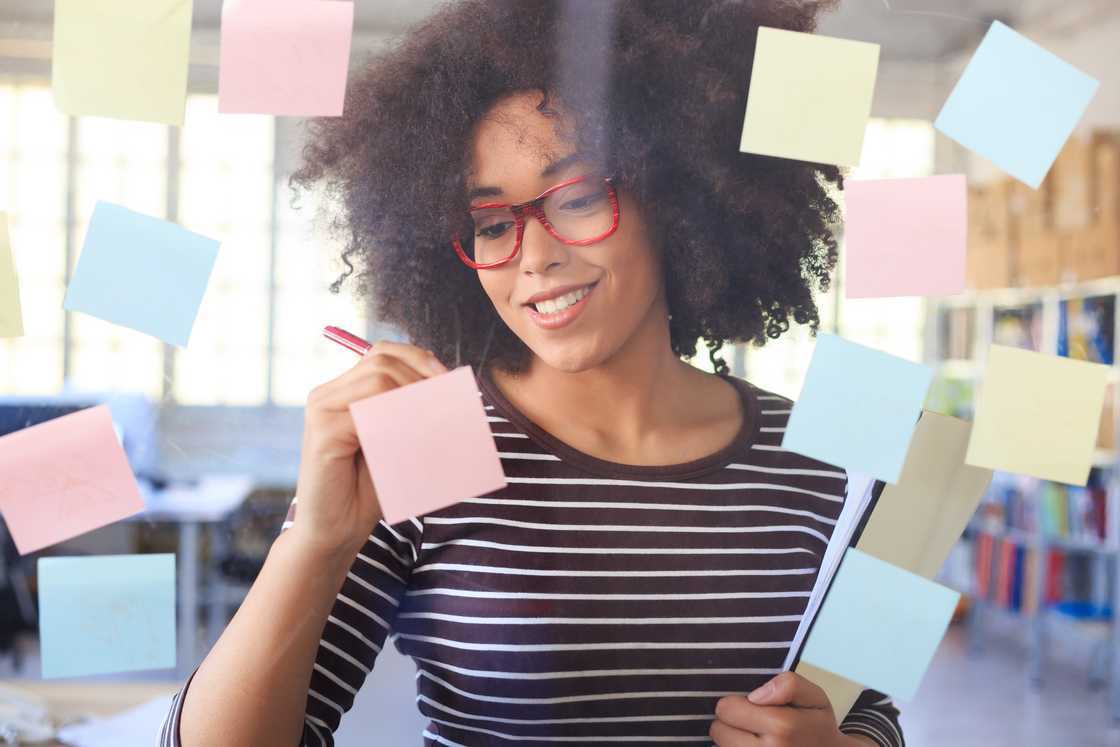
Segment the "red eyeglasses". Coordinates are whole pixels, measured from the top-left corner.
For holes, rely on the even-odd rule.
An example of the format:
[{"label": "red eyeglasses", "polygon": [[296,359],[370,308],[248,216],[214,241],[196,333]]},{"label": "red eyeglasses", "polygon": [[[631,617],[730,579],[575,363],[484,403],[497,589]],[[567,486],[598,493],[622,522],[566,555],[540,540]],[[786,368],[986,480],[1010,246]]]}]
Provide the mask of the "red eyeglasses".
[{"label": "red eyeglasses", "polygon": [[487,203],[470,209],[471,227],[455,236],[452,242],[456,254],[471,269],[490,269],[502,266],[515,258],[521,247],[527,214],[535,217],[553,237],[567,245],[588,246],[609,237],[619,227],[620,211],[616,189],[610,177],[583,175],[554,185],[532,200],[518,204]]}]

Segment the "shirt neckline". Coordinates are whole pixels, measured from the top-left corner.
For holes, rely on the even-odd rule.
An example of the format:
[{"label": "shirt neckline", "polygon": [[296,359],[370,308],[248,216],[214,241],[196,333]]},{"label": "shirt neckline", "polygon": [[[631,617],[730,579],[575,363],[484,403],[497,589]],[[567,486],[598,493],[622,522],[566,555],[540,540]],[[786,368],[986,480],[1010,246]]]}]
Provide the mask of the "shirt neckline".
[{"label": "shirt neckline", "polygon": [[719,375],[734,387],[739,396],[743,417],[739,431],[729,443],[715,452],[687,462],[665,465],[633,465],[601,459],[573,447],[539,426],[508,401],[485,370],[476,375],[480,389],[502,415],[533,440],[560,459],[587,472],[610,478],[666,478],[683,479],[692,478],[721,469],[732,463],[741,451],[755,441],[759,432],[759,402],[754,387],[744,380],[731,376]]}]

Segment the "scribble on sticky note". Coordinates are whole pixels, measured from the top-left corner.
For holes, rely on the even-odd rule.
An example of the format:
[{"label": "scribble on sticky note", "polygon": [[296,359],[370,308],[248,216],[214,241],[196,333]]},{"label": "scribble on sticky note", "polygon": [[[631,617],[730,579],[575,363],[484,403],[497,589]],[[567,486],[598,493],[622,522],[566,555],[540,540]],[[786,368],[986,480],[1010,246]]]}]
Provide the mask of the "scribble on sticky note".
[{"label": "scribble on sticky note", "polygon": [[101,404],[11,433],[0,438],[0,509],[20,553],[27,554],[135,514],[143,509],[144,503],[122,447],[114,430],[109,408]]},{"label": "scribble on sticky note", "polygon": [[819,334],[800,397],[793,406],[781,447],[824,462],[867,474],[889,483],[897,482],[933,372],[930,367],[910,362],[877,350],[853,343],[831,334]]},{"label": "scribble on sticky note", "polygon": [[1099,87],[1099,82],[999,21],[994,21],[990,27],[934,122],[935,128],[967,148],[986,158],[1014,177],[1035,188],[1039,186]]},{"label": "scribble on sticky note", "polygon": [[350,2],[258,2],[225,2],[222,11],[221,44],[219,78],[219,111],[230,113],[256,113],[295,116],[337,116],[342,114],[353,28],[354,5]]},{"label": "scribble on sticky note", "polygon": [[802,655],[802,661],[903,700],[912,699],[946,630],[960,594],[947,588],[852,548],[847,551],[809,634]]},{"label": "scribble on sticky note", "polygon": [[850,298],[901,296],[950,295],[964,291],[967,224],[967,189],[964,175],[952,174],[917,178],[846,181],[844,191],[845,213],[844,236],[845,268],[845,295]]},{"label": "scribble on sticky note", "polygon": [[879,57],[879,45],[761,26],[758,31],[740,147],[743,152],[821,163],[853,166],[859,163],[865,129],[870,113]]},{"label": "scribble on sticky note", "polygon": [[1075,485],[1085,485],[1091,468],[1110,367],[1011,347],[992,345],[989,349],[987,361],[976,399],[974,421],[965,461],[971,465],[1007,471]]},{"label": "scribble on sticky note", "polygon": [[193,3],[188,0],[55,0],[52,69],[52,86],[56,104],[60,110],[73,116],[99,116],[182,125],[184,115],[187,87],[191,23]]},{"label": "scribble on sticky note", "polygon": [[80,312],[151,335],[171,344],[186,346],[217,256],[218,242],[187,230],[175,224],[135,212],[111,203],[99,202],[95,208],[75,270],[64,300],[64,309]]},{"label": "scribble on sticky note", "polygon": [[11,244],[9,236],[7,213],[0,212],[0,338],[18,337],[23,335],[23,325],[18,278]]},{"label": "scribble on sticky note", "polygon": [[175,666],[175,556],[171,554],[126,555],[40,558],[38,564],[42,674],[44,678],[68,677],[119,672],[170,668]]},{"label": "scribble on sticky note", "polygon": [[[350,407],[366,462],[386,521],[392,523],[429,513],[457,502],[505,487],[506,481],[471,367],[464,366],[447,373],[353,403]],[[431,468],[438,461],[439,469]]]}]

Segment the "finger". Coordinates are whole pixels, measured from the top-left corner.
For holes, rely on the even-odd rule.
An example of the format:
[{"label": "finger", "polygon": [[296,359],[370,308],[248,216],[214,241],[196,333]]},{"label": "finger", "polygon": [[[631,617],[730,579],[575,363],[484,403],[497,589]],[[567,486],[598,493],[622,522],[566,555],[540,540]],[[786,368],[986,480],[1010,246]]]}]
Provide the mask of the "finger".
[{"label": "finger", "polygon": [[717,702],[715,713],[717,720],[733,728],[759,735],[774,734],[778,729],[778,724],[780,708],[753,704],[743,695],[730,695],[722,698]]},{"label": "finger", "polygon": [[342,377],[335,381],[317,402],[318,406],[329,411],[346,411],[351,403],[382,392],[387,389],[405,386],[423,380],[424,376],[402,360],[389,356],[379,356],[364,365],[357,375]]},{"label": "finger", "polygon": [[717,719],[712,724],[709,730],[709,735],[717,747],[760,747],[763,743],[761,738],[755,734],[735,728]]},{"label": "finger", "polygon": [[831,708],[831,704],[825,692],[818,686],[804,677],[792,671],[787,671],[779,674],[763,685],[750,693],[747,698],[756,705],[786,705],[809,708]]},{"label": "finger", "polygon": [[382,340],[375,342],[364,357],[380,354],[389,355],[401,359],[426,376],[437,375],[449,371],[432,352],[411,344],[386,341]]}]

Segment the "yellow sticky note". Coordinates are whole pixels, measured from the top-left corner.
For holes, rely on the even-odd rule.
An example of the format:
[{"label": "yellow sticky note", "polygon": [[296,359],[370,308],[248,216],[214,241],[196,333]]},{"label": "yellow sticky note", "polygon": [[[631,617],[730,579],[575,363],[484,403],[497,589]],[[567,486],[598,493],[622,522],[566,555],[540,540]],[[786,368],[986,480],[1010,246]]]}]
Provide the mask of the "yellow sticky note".
[{"label": "yellow sticky note", "polygon": [[14,259],[9,238],[7,214],[0,212],[0,338],[18,337],[24,335],[18,281]]},{"label": "yellow sticky note", "polygon": [[758,32],[740,148],[744,152],[828,164],[854,166],[859,164],[865,127],[870,113],[879,57],[879,45],[766,27],[760,27]]},{"label": "yellow sticky note", "polygon": [[182,125],[187,87],[192,0],[55,0],[52,82],[55,102],[60,110],[74,116],[90,115]]},{"label": "yellow sticky note", "polygon": [[984,377],[977,396],[972,434],[966,458],[968,464],[1022,474],[1084,487],[1088,477],[1097,436],[1109,367],[1015,348],[993,345],[990,349]]}]

